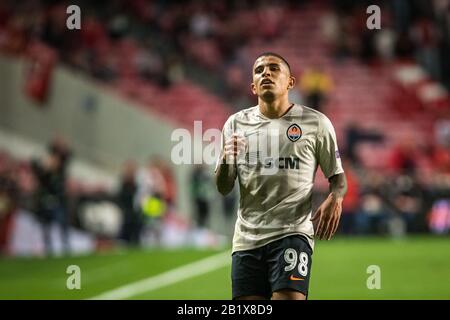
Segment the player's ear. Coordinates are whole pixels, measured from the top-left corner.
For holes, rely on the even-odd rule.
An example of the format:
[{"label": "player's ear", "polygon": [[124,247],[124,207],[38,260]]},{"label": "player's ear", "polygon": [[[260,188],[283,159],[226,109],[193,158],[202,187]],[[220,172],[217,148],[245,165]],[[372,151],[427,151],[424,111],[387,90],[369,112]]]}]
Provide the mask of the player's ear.
[{"label": "player's ear", "polygon": [[292,89],[295,85],[296,81],[295,77],[291,75],[289,78],[288,87],[288,89]]},{"label": "player's ear", "polygon": [[252,81],[251,86],[251,90],[254,95],[258,94],[257,93],[256,88],[256,86]]}]

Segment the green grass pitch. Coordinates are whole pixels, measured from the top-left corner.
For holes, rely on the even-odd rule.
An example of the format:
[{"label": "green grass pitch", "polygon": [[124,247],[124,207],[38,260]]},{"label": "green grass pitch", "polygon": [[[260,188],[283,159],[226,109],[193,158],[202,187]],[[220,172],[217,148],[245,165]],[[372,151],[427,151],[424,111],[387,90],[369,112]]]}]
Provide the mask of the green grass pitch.
[{"label": "green grass pitch", "polygon": [[[309,299],[314,300],[319,299],[450,299],[450,237],[415,237],[399,240],[376,238],[338,238],[331,241],[317,241],[312,266]],[[86,299],[127,284],[156,275],[166,271],[204,258],[219,252],[218,250],[177,249],[173,250],[117,250],[113,252],[78,257],[56,258],[0,258],[0,299]],[[131,297],[131,299],[172,299],[181,300],[204,299],[231,299],[230,266],[227,265],[213,271]],[[75,264],[81,268],[81,290],[67,290],[66,285],[67,278],[66,267]],[[378,265],[381,271],[381,288],[369,290],[366,285],[367,278],[371,275],[366,272],[369,265]]]}]

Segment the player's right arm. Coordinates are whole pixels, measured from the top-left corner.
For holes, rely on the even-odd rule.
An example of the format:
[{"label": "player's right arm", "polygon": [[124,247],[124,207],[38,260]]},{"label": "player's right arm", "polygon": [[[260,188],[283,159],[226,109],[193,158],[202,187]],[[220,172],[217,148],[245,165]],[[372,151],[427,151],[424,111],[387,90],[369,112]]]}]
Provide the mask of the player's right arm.
[{"label": "player's right arm", "polygon": [[237,171],[236,160],[238,156],[242,151],[245,147],[245,143],[244,139],[234,132],[229,139],[225,140],[216,169],[215,175],[216,179],[216,185],[219,192],[223,195],[227,195],[233,189],[235,180],[237,175]]}]

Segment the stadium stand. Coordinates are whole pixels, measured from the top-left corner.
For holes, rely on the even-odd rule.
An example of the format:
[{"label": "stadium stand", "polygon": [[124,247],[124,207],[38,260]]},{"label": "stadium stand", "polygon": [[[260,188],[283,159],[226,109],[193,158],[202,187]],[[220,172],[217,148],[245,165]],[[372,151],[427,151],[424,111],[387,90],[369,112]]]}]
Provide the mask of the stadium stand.
[{"label": "stadium stand", "polygon": [[[36,60],[27,89],[28,94],[45,104],[47,88],[51,85],[51,72],[54,62],[89,75],[113,94],[119,94],[183,127],[192,128],[194,120],[203,120],[203,128],[220,128],[231,113],[255,103],[249,91],[250,72],[254,57],[265,51],[277,52],[289,60],[298,82],[309,66],[318,65],[334,83],[320,109],[333,121],[341,147],[346,151],[350,150],[349,128],[355,126],[362,136],[370,132],[379,137],[355,145],[358,161],[349,163],[349,170],[353,171],[361,189],[352,201],[361,204],[352,206],[353,215],[361,215],[368,195],[377,195],[385,205],[384,217],[413,215],[414,224],[406,217],[407,231],[428,231],[427,216],[436,211],[437,202],[448,198],[450,187],[450,148],[447,118],[450,110],[448,57],[450,44],[448,33],[439,36],[450,18],[442,15],[440,6],[449,6],[449,1],[435,2],[427,7],[427,1],[417,1],[412,4],[403,3],[412,14],[408,17],[402,16],[402,8],[381,1],[383,30],[370,32],[365,26],[367,15],[364,10],[367,2],[335,1],[287,1],[279,3],[227,1],[202,2],[196,1],[163,3],[135,0],[115,2],[104,11],[102,5],[80,0],[79,5],[84,8],[82,29],[78,33],[65,29],[67,3],[51,4],[44,1],[5,1],[0,4],[0,51],[4,54]],[[424,199],[415,213],[408,212],[406,202],[417,197],[415,185],[420,184],[420,197]],[[378,185],[366,177],[379,174],[383,181]],[[393,233],[386,218],[384,232]],[[300,102],[305,93],[298,91]],[[388,187],[391,193],[379,192]],[[429,54],[436,59],[427,59]]]}]

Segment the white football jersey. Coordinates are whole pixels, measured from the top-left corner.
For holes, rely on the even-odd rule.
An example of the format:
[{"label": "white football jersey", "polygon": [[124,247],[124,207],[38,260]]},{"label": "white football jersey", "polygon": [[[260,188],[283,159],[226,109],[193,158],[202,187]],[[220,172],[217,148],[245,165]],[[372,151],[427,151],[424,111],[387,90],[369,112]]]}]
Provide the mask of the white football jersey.
[{"label": "white football jersey", "polygon": [[231,115],[226,122],[222,131],[222,147],[227,139],[234,133],[238,133],[245,138],[246,144],[245,152],[235,162],[240,189],[240,199],[233,241],[233,252],[257,248],[289,235],[300,234],[307,238],[312,248],[314,248],[314,229],[311,221],[312,207],[312,188],[318,164],[327,178],[344,172],[339,154],[335,131],[329,119],[324,114],[312,109],[295,103],[282,117],[275,119],[268,118],[261,113],[258,106],[246,109]]}]

